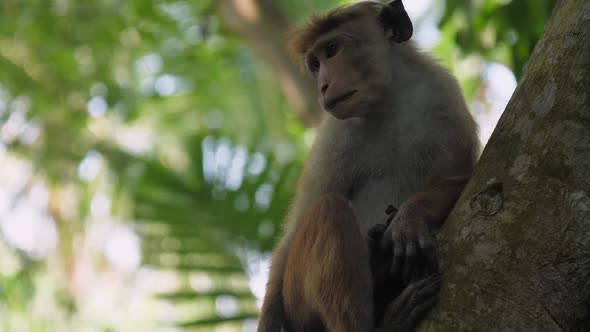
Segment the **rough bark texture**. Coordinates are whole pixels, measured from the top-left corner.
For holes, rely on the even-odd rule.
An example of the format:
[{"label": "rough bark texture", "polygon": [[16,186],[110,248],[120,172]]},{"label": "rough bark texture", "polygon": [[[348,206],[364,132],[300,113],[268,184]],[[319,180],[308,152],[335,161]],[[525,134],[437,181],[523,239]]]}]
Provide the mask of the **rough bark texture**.
[{"label": "rough bark texture", "polygon": [[311,78],[305,76],[300,68],[291,61],[285,50],[285,35],[288,29],[288,22],[278,6],[276,0],[215,0],[215,6],[225,26],[241,37],[251,47],[258,57],[271,66],[277,77],[282,89],[300,120],[307,126],[316,126],[320,121],[322,113],[320,112],[316,97],[315,86]]},{"label": "rough bark texture", "polygon": [[443,287],[439,306],[422,326],[421,331],[590,331],[590,0],[563,0],[558,3],[548,24],[530,59],[526,72],[479,161],[475,173],[442,231],[441,240],[441,258],[443,262]]}]

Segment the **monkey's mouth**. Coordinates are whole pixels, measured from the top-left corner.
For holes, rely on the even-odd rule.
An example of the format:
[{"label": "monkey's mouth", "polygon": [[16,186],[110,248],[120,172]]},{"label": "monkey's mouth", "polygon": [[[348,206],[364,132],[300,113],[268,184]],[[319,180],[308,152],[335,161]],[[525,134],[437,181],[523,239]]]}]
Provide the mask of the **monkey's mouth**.
[{"label": "monkey's mouth", "polygon": [[326,103],[325,105],[325,109],[327,110],[331,110],[337,105],[340,103],[349,99],[354,95],[356,94],[358,90],[352,90],[337,97],[333,98]]}]

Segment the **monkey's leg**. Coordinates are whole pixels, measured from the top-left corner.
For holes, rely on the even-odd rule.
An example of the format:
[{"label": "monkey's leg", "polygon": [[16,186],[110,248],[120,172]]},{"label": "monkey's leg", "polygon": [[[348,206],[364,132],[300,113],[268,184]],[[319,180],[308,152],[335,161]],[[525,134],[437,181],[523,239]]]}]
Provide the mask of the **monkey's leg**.
[{"label": "monkey's leg", "polygon": [[283,280],[285,269],[289,244],[288,238],[284,237],[278,245],[274,252],[266,290],[265,298],[262,306],[257,332],[271,332],[280,331],[283,324],[284,317],[283,314],[283,300],[282,296]]},{"label": "monkey's leg", "polygon": [[[325,195],[314,204],[294,236],[288,256],[283,291],[285,316],[291,320],[287,323],[293,331],[300,331],[361,332],[370,331],[374,328],[372,286],[367,243],[359,228],[352,209],[347,200],[334,195]],[[324,323],[318,325],[318,320]]]}]

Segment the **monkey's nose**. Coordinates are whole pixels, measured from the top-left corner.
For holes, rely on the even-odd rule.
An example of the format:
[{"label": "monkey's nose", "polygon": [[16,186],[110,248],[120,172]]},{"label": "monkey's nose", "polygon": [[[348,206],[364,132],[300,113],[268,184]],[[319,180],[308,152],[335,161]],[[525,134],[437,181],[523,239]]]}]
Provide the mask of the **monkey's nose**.
[{"label": "monkey's nose", "polygon": [[323,96],[326,92],[328,88],[329,84],[327,82],[325,85],[324,83],[321,87],[321,93]]}]

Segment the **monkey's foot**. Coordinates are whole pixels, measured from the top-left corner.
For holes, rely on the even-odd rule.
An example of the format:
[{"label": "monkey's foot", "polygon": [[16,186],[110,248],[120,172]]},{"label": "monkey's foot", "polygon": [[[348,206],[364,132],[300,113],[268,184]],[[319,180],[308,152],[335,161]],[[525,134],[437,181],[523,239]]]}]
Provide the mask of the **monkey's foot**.
[{"label": "monkey's foot", "polygon": [[439,299],[438,295],[440,288],[440,275],[435,274],[426,278],[413,282],[406,287],[398,297],[394,299],[387,309],[381,325],[376,332],[395,331],[414,331],[420,322],[437,303]]}]

